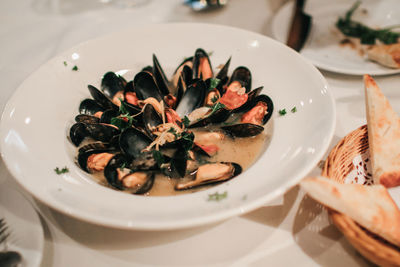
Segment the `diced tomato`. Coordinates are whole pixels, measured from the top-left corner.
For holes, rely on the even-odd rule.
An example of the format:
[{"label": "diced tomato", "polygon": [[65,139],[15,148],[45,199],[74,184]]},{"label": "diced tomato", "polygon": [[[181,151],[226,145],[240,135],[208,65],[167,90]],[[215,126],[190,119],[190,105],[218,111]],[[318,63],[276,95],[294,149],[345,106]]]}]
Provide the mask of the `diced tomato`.
[{"label": "diced tomato", "polygon": [[260,125],[262,124],[262,121],[264,117],[267,112],[267,104],[262,102],[260,102],[250,110],[244,114],[242,115],[241,122],[244,123],[250,123]]},{"label": "diced tomato", "polygon": [[167,109],[165,112],[167,120],[167,122],[176,124],[177,125],[180,127],[181,127],[181,123],[182,123],[181,119],[178,114],[177,114],[175,110],[171,109]]},{"label": "diced tomato", "polygon": [[125,100],[129,103],[136,106],[138,105],[138,99],[135,92],[126,92],[125,95]]},{"label": "diced tomato", "polygon": [[228,86],[228,88],[224,95],[220,98],[219,102],[225,105],[227,108],[232,110],[238,108],[248,101],[248,95],[242,91],[240,90],[231,90]]}]

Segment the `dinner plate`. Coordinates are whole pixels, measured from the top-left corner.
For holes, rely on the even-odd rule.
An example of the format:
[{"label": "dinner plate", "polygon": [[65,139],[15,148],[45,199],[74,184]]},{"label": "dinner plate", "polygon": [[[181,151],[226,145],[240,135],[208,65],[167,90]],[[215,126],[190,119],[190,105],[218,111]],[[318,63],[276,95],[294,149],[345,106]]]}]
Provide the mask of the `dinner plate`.
[{"label": "dinner plate", "polygon": [[[308,38],[300,54],[304,56],[319,68],[338,73],[356,75],[362,75],[366,74],[375,75],[384,75],[400,73],[400,69],[393,69],[382,66],[366,59],[366,55],[362,55],[357,51],[349,46],[340,45],[341,37],[335,28],[335,24],[339,16],[343,16],[351,7],[355,1],[341,0],[337,1],[315,0],[311,0],[306,3],[305,12],[312,16],[312,27]],[[398,2],[394,0],[382,1],[366,1],[364,0],[354,15],[353,19],[371,27],[377,28],[400,24],[400,10],[398,7]],[[272,33],[275,39],[285,44],[290,26],[293,10],[294,1],[290,1],[281,7],[272,22]]]},{"label": "dinner plate", "polygon": [[[195,226],[215,222],[256,209],[268,201],[282,194],[315,167],[327,149],[333,135],[335,122],[335,104],[326,81],[317,69],[294,51],[274,40],[259,34],[239,29],[216,25],[184,23],[172,23],[137,27],[85,42],[62,53],[42,66],[23,82],[8,102],[4,111],[0,127],[1,152],[8,168],[19,183],[36,198],[57,210],[89,222],[118,228],[150,230],[172,229]],[[67,138],[70,126],[82,100],[90,96],[87,87],[88,83],[99,86],[103,74],[109,71],[117,71],[130,80],[134,78],[131,73],[137,72],[152,62],[152,53],[156,54],[167,75],[171,76],[174,70],[184,58],[192,55],[199,46],[212,53],[211,59],[214,67],[231,57],[231,70],[240,65],[247,66],[252,72],[254,88],[263,85],[263,92],[274,100],[275,112],[267,125],[269,141],[256,161],[248,170],[231,180],[202,191],[175,196],[148,197],[123,193],[98,184],[75,164],[76,149]],[[67,167],[70,172],[58,175],[53,170],[58,167]],[[226,197],[216,202],[209,196],[216,193]],[[287,115],[279,115],[278,110],[287,109]]]},{"label": "dinner plate", "polygon": [[[40,265],[42,257],[44,242],[44,236],[42,226],[38,215],[31,204],[22,194],[8,186],[0,186],[0,218],[4,218],[9,230],[10,234],[9,238],[7,240],[7,246],[8,250],[16,251],[20,253],[23,259],[22,266],[31,267],[36,267]],[[0,252],[2,248],[0,247]]]}]

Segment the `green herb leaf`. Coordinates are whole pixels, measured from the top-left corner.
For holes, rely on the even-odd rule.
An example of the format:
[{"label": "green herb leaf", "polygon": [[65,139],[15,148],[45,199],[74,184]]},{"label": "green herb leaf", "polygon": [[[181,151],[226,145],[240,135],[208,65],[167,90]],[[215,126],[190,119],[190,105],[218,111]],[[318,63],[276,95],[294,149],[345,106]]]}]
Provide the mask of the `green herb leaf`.
[{"label": "green herb leaf", "polygon": [[297,109],[295,105],[291,110],[292,114],[293,113],[297,112]]},{"label": "green herb leaf", "polygon": [[188,127],[190,123],[190,121],[188,117],[186,116],[185,115],[182,121],[182,122],[184,126],[184,128],[188,128]]},{"label": "green herb leaf", "polygon": [[[127,129],[128,128],[132,126],[133,120],[134,119],[129,116],[125,115],[120,115],[119,117],[115,117],[111,118],[111,124],[117,127],[121,130]],[[127,120],[122,119],[124,118],[127,118]]]},{"label": "green herb leaf", "polygon": [[213,55],[214,51],[210,51],[207,53],[209,57]]},{"label": "green herb leaf", "polygon": [[286,110],[287,109],[282,109],[278,111],[280,113],[278,114],[282,116],[285,115],[287,113]]},{"label": "green herb leaf", "polygon": [[160,151],[156,150],[152,150],[153,156],[156,161],[158,166],[161,168],[161,165],[165,163],[165,159],[163,155]]},{"label": "green herb leaf", "polygon": [[190,150],[193,146],[194,140],[194,134],[191,132],[186,131],[182,133],[180,137],[181,137],[181,142],[183,147],[186,151]]},{"label": "green herb leaf", "polygon": [[63,62],[64,66],[67,66],[67,62],[65,61]]},{"label": "green herb leaf", "polygon": [[210,86],[209,86],[208,90],[211,90],[217,87],[220,82],[220,79],[216,78],[211,78],[210,82]]},{"label": "green herb leaf", "polygon": [[119,98],[119,100],[121,104],[119,108],[120,113],[123,114],[129,114],[129,112],[127,108],[126,109],[126,105],[124,101],[123,103],[123,99]]},{"label": "green herb leaf", "polygon": [[75,64],[74,67],[71,69],[74,71],[78,71],[78,68]]},{"label": "green herb leaf", "polygon": [[227,198],[228,192],[226,191],[222,193],[215,192],[214,194],[209,194],[208,197],[208,201],[217,201],[217,202],[222,200],[226,198]]},{"label": "green herb leaf", "polygon": [[225,105],[219,102],[218,102],[214,105],[213,105],[211,113],[212,114],[220,109],[225,108]]},{"label": "green herb leaf", "polygon": [[56,174],[60,175],[61,174],[68,173],[69,171],[70,170],[66,167],[65,167],[61,169],[58,167],[57,167],[53,170],[57,173]]}]

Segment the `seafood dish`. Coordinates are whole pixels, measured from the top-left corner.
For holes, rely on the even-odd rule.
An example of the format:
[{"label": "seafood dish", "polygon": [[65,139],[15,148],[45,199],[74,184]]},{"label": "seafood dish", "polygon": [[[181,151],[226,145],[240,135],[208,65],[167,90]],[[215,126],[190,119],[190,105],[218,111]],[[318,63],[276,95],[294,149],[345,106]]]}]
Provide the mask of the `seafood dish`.
[{"label": "seafood dish", "polygon": [[[228,75],[231,57],[215,71],[212,66],[209,54],[199,47],[193,56],[186,58],[176,69],[169,80],[156,56],[153,53],[153,64],[142,69],[129,81],[115,72],[109,71],[102,76],[100,90],[92,85],[87,85],[91,98],[84,99],[79,106],[79,112],[69,130],[69,139],[78,149],[76,158],[77,164],[81,169],[90,174],[101,183],[114,189],[129,193],[143,195],[171,195],[196,191],[228,180],[241,174],[260,154],[267,137],[265,128],[273,113],[273,102],[269,96],[262,94],[263,86],[252,89],[252,73],[245,65],[237,67]],[[164,186],[170,188],[163,191]]]}]

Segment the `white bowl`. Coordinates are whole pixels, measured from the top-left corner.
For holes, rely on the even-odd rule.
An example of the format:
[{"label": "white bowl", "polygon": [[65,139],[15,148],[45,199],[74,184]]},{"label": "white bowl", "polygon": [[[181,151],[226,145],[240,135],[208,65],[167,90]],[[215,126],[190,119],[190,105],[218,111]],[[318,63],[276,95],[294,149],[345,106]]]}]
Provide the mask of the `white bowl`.
[{"label": "white bowl", "polygon": [[[160,24],[134,28],[83,43],[57,56],[41,67],[22,84],[7,103],[0,126],[1,152],[7,166],[18,182],[35,197],[55,209],[86,221],[107,226],[129,229],[170,229],[195,226],[218,221],[256,209],[268,201],[282,194],[290,187],[294,185],[316,165],[327,149],[333,135],[335,122],[335,105],[327,84],[318,70],[291,49],[267,37],[243,30],[222,26],[202,24]],[[246,66],[252,71],[254,88],[263,85],[264,92],[274,100],[275,111],[269,123],[273,124],[270,143],[258,160],[245,172],[229,181],[206,190],[190,194],[162,197],[147,197],[122,193],[98,184],[74,163],[75,148],[67,139],[70,124],[77,112],[80,101],[89,96],[87,84],[99,85],[102,75],[108,71],[128,70],[137,72],[144,66],[151,64],[152,52],[157,56],[169,76],[184,57],[192,55],[198,46],[213,52],[211,59],[215,66],[232,56],[231,70],[240,65]],[[208,200],[209,194],[227,191],[227,198],[217,202]],[[55,167],[69,167],[69,173],[58,175],[54,172]],[[285,108],[289,112],[284,116],[278,116],[278,110]],[[297,106],[297,113],[291,113],[290,108]],[[70,70],[76,64],[78,71]]]}]

